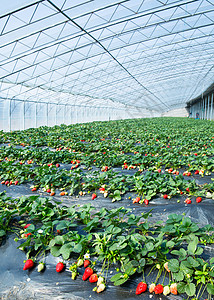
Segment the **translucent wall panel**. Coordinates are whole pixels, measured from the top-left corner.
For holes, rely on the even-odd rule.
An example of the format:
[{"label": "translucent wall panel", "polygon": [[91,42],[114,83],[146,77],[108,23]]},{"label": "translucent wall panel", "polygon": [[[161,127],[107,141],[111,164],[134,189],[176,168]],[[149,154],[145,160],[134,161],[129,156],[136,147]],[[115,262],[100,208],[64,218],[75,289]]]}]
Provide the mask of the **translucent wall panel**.
[{"label": "translucent wall panel", "polygon": [[13,130],[20,130],[47,125],[47,126],[51,126],[63,124],[68,124],[82,123],[96,121],[102,121],[117,120],[131,118],[136,118],[160,116],[159,113],[141,109],[137,109],[133,107],[116,108],[109,107],[81,106],[75,105],[46,103],[12,100],[0,99],[0,130],[8,131]]}]

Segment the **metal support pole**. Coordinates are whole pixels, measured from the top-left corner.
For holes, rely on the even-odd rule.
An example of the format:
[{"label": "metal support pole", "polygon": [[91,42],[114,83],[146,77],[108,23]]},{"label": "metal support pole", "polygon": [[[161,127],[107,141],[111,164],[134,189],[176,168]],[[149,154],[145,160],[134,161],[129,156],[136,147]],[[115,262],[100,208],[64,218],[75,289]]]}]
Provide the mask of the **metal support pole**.
[{"label": "metal support pole", "polygon": [[23,115],[22,113],[23,117],[23,130],[25,130],[25,101],[23,101]]},{"label": "metal support pole", "polygon": [[57,112],[58,104],[56,104],[55,118],[55,123],[57,126]]},{"label": "metal support pole", "polygon": [[35,105],[35,127],[36,129],[38,125],[37,122],[38,106],[38,102],[36,102]]},{"label": "metal support pole", "polygon": [[46,123],[48,127],[48,104],[47,102],[46,113]]},{"label": "metal support pole", "polygon": [[11,101],[12,101],[10,98],[9,103],[9,119],[8,117],[9,121],[8,119],[9,123],[8,121],[9,125],[8,128],[9,126],[9,131],[11,131]]},{"label": "metal support pole", "polygon": [[210,119],[213,120],[214,119],[213,116],[213,99],[214,95],[212,92],[211,99],[211,114]]},{"label": "metal support pole", "polygon": [[207,100],[207,120],[210,120],[210,95],[208,95],[207,98],[208,102]]}]

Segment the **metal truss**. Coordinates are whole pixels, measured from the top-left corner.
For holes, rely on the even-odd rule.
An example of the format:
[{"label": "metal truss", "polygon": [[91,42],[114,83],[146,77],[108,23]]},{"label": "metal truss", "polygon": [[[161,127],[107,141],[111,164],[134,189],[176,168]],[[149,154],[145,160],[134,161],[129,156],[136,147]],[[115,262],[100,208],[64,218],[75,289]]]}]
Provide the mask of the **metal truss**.
[{"label": "metal truss", "polygon": [[0,83],[1,97],[5,99],[14,99],[22,101],[101,107],[133,107],[162,112],[181,107],[185,107],[186,103],[199,94],[213,83],[214,73],[214,0],[62,0],[20,0],[4,2],[4,6],[0,8]]}]

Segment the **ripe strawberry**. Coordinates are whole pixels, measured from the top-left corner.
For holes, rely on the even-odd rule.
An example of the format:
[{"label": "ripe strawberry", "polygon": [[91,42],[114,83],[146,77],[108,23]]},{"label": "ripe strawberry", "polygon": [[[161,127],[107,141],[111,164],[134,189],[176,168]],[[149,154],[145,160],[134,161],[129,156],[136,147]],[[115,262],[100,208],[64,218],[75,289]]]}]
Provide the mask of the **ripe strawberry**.
[{"label": "ripe strawberry", "polygon": [[23,270],[27,270],[33,268],[34,264],[33,260],[32,259],[28,259],[27,261],[26,259],[25,266],[24,264]]},{"label": "ripe strawberry", "polygon": [[146,291],[147,289],[147,284],[144,282],[140,282],[137,287],[136,290],[136,295],[138,295]]},{"label": "ripe strawberry", "polygon": [[199,170],[197,170],[193,173],[196,175],[199,174]]},{"label": "ripe strawberry", "polygon": [[54,196],[55,194],[55,192],[51,192],[50,195],[50,196]]},{"label": "ripe strawberry", "polygon": [[98,281],[98,278],[97,274],[92,274],[89,278],[89,282],[92,283],[94,283]]},{"label": "ripe strawberry", "polygon": [[24,229],[26,229],[32,224],[26,224],[24,227]]},{"label": "ripe strawberry", "polygon": [[149,204],[149,200],[147,199],[144,200],[145,205],[148,205]]},{"label": "ripe strawberry", "polygon": [[84,266],[85,268],[89,266],[90,265],[90,261],[86,259],[85,261],[84,259]]},{"label": "ripe strawberry", "polygon": [[31,191],[36,191],[38,189],[35,187],[31,189],[33,190]]},{"label": "ripe strawberry", "polygon": [[64,270],[65,266],[62,262],[58,262],[60,263],[57,263],[56,268],[56,272],[62,272]]},{"label": "ripe strawberry", "polygon": [[196,156],[199,154],[195,153],[193,154]]},{"label": "ripe strawberry", "polygon": [[191,204],[192,202],[190,198],[187,198],[185,201],[186,204]]},{"label": "ripe strawberry", "polygon": [[8,179],[6,182],[5,180],[5,185],[8,185],[9,183]]},{"label": "ripe strawberry", "polygon": [[191,176],[191,172],[187,172],[187,176]]},{"label": "ripe strawberry", "polygon": [[174,283],[170,285],[170,292],[175,295],[177,295],[178,291],[177,293],[177,283]]},{"label": "ripe strawberry", "polygon": [[56,165],[57,168],[61,166],[60,165],[58,162]]},{"label": "ripe strawberry", "polygon": [[64,196],[65,194],[64,190],[63,192],[60,193],[61,196]]},{"label": "ripe strawberry", "polygon": [[168,195],[166,194],[162,196],[164,197],[162,198],[167,199],[168,197]]},{"label": "ripe strawberry", "polygon": [[187,190],[185,191],[190,192],[190,189],[188,188],[185,189]]},{"label": "ripe strawberry", "polygon": [[158,169],[157,172],[160,173],[161,173],[161,169]]},{"label": "ripe strawberry", "polygon": [[92,200],[94,200],[97,196],[94,192],[92,195]]},{"label": "ripe strawberry", "polygon": [[155,294],[159,294],[163,293],[163,286],[160,284],[158,284],[154,289]]},{"label": "ripe strawberry", "polygon": [[183,191],[180,191],[181,196],[183,193]]},{"label": "ripe strawberry", "polygon": [[49,187],[46,191],[48,192],[46,193],[50,193],[51,191],[51,189]]},{"label": "ripe strawberry", "polygon": [[197,197],[196,200],[197,203],[199,203],[203,200],[202,199],[201,197]]},{"label": "ripe strawberry", "polygon": [[84,275],[83,273],[82,280],[86,281],[84,280],[86,280],[93,274],[93,270],[89,267],[88,266],[85,270]]},{"label": "ripe strawberry", "polygon": [[18,181],[15,181],[14,184],[17,185],[18,183]]}]

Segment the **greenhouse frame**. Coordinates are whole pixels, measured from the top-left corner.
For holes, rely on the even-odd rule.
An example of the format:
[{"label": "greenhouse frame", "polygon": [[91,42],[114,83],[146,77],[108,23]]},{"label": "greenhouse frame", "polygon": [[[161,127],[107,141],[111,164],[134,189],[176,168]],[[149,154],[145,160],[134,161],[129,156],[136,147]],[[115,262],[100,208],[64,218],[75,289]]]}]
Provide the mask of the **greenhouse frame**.
[{"label": "greenhouse frame", "polygon": [[134,300],[140,297],[145,300],[213,300],[214,294],[214,76],[214,0],[0,0],[0,267],[0,300]]},{"label": "greenhouse frame", "polygon": [[177,109],[185,109],[186,103],[202,94],[213,82],[214,75],[213,60],[213,1],[207,0],[192,0],[184,1],[170,0],[166,1],[152,0],[120,1],[38,0],[4,1],[1,10],[0,45],[0,81],[1,93],[0,98],[1,128],[5,130],[22,129],[44,125],[65,124],[95,120],[102,120],[160,116]]}]

